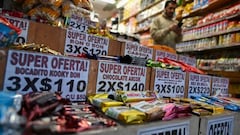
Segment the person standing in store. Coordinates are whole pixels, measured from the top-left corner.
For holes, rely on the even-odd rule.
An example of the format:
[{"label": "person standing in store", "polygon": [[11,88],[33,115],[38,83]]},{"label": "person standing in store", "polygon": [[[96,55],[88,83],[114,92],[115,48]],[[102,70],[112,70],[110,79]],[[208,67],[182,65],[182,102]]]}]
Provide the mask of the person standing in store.
[{"label": "person standing in store", "polygon": [[177,4],[176,2],[172,0],[168,0],[165,4],[163,13],[157,18],[152,22],[150,29],[151,36],[153,39],[155,45],[167,45],[167,46],[172,48],[175,49],[176,43],[180,42],[182,40],[181,27],[181,23],[174,19],[175,10],[177,6]]}]

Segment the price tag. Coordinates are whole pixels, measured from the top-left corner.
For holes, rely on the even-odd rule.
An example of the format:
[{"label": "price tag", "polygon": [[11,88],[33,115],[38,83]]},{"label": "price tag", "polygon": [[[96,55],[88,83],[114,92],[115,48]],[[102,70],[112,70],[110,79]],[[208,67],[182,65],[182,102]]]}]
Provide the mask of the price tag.
[{"label": "price tag", "polygon": [[132,42],[128,41],[129,42],[126,42],[125,48],[124,55],[128,55],[138,57],[147,58],[152,59],[153,57],[153,49],[146,46],[143,46],[136,42]]},{"label": "price tag", "polygon": [[179,60],[181,62],[183,62],[191,66],[196,67],[196,61],[197,63],[196,58],[194,58],[182,55],[179,55],[178,61]]},{"label": "price tag", "polygon": [[15,44],[23,44],[27,42],[28,31],[29,27],[29,21],[24,19],[16,18],[14,17],[4,16],[4,18],[8,19],[10,23],[19,28],[22,30],[20,35],[18,37],[15,42]]},{"label": "price tag", "polygon": [[206,135],[233,135],[233,125],[234,127],[233,120],[234,120],[233,116],[229,116],[231,117],[226,117],[222,118],[214,119],[208,121],[207,130],[207,131]]},{"label": "price tag", "polygon": [[221,91],[221,94],[224,95],[228,95],[228,94],[229,79],[228,78],[218,77],[212,77],[212,92],[213,94],[217,92],[215,91]]},{"label": "price tag", "polygon": [[156,69],[155,78],[154,86],[154,90],[157,92],[157,96],[160,97],[165,97],[163,96],[170,97],[184,97],[185,85],[185,83],[186,73],[181,71],[166,70],[162,69]]},{"label": "price tag", "polygon": [[208,95],[210,95],[210,91],[211,77],[207,75],[202,75],[193,73],[189,73],[189,80],[188,93],[188,97],[190,97],[196,95],[202,95],[202,94],[210,96]]},{"label": "price tag", "polygon": [[92,20],[87,19],[83,17],[79,17],[75,15],[72,15],[72,16],[69,21],[68,23],[69,27],[69,29],[76,30],[79,32],[87,33],[89,25],[90,26],[96,26],[96,23],[91,21]]},{"label": "price tag", "polygon": [[97,90],[96,93],[112,93],[116,91],[117,90],[130,90],[141,91],[145,90],[146,75],[147,69],[146,67],[137,66],[122,64],[106,62],[99,62],[98,72],[97,83],[97,87],[96,85]]},{"label": "price tag", "polygon": [[97,36],[80,32],[79,32],[75,30],[67,30],[66,38],[65,43],[65,54],[68,55],[76,56],[83,53],[88,53],[92,55],[106,55],[108,54],[109,40],[108,38]]},{"label": "price tag", "polygon": [[138,131],[137,135],[188,135],[190,134],[189,129],[190,124],[189,123],[191,122],[187,121],[185,122],[178,123],[163,125],[165,126],[159,126],[147,128],[138,130]]},{"label": "price tag", "polygon": [[156,53],[155,60],[158,60],[160,57],[160,59],[167,58],[174,60],[177,60],[178,56],[177,58],[177,54],[174,54],[172,53],[159,50],[156,50]]},{"label": "price tag", "polygon": [[7,65],[4,83],[4,91],[11,91],[16,92],[21,94],[25,94],[30,92],[43,91],[55,91],[62,92],[62,96],[65,98],[68,98],[73,101],[85,101],[86,97],[87,83],[88,79],[89,65],[89,61],[87,60],[70,58],[58,56],[27,52],[23,51],[19,51],[9,50],[8,57]]}]

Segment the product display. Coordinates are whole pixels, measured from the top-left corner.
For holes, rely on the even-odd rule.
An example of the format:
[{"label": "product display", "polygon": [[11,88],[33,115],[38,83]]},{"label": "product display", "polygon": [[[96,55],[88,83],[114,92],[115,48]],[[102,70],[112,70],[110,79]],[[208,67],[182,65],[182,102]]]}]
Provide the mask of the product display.
[{"label": "product display", "polygon": [[[239,1],[234,0],[225,6],[220,4],[223,0],[177,0],[178,8],[175,16],[179,19],[184,18],[181,25],[182,29],[183,39],[181,43],[177,45],[175,50],[165,45],[153,45],[149,33],[149,26],[152,20],[162,12],[166,1],[160,0],[151,0],[127,1],[123,10],[123,18],[117,21],[127,26],[129,34],[115,33],[103,24],[93,22],[89,20],[90,16],[95,11],[91,0],[14,0],[14,8],[18,11],[0,10],[0,63],[2,67],[0,71],[0,119],[0,134],[32,135],[51,134],[60,134],[64,135],[71,134],[102,135],[106,134],[113,135],[136,135],[176,135],[217,135],[221,134],[236,135],[240,132],[239,126],[240,118],[240,100],[234,97],[232,84],[239,85],[239,74],[240,66],[238,46],[240,42]],[[26,43],[14,43],[19,34],[26,39]],[[11,20],[12,24],[6,20],[7,16],[18,17]],[[42,43],[42,39],[49,40],[50,45]],[[43,34],[38,34],[45,25],[48,29],[43,30]],[[218,75],[208,71],[220,71]],[[233,72],[231,76],[227,76],[229,71]],[[56,31],[47,30],[54,27]],[[133,34],[140,34],[140,42],[138,36]],[[218,9],[220,5],[225,7]],[[34,20],[42,23],[32,22]],[[216,4],[214,8],[212,2]],[[225,49],[226,45],[229,49]]]}]

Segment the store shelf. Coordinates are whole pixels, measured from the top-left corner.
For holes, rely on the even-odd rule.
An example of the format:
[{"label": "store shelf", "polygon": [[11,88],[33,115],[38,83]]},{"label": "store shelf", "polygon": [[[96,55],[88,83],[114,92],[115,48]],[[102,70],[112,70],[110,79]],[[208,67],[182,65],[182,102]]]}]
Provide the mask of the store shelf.
[{"label": "store shelf", "polygon": [[237,0],[215,0],[211,2],[207,5],[196,9],[191,12],[191,13],[183,15],[183,18],[185,18],[197,16],[203,16],[210,13],[215,10],[233,3],[234,2],[239,1]]},{"label": "store shelf", "polygon": [[183,40],[183,42],[195,40],[201,39],[205,38],[212,37],[225,34],[236,32],[240,31],[240,28],[234,28],[236,29],[232,29],[220,32],[216,32],[211,34],[207,34],[202,36],[197,36],[193,38],[189,39]]},{"label": "store shelf", "polygon": [[199,25],[189,28],[184,29],[183,31],[187,31],[191,30],[205,26],[216,23],[221,21],[228,20],[240,17],[240,13],[239,13],[226,17],[221,18],[211,21],[207,22],[203,24]]},{"label": "store shelf", "polygon": [[149,19],[150,18],[154,17],[162,13],[163,11],[164,10],[157,12],[151,15],[150,15],[147,17],[137,22],[137,24],[141,23]]},{"label": "store shelf", "polygon": [[233,43],[229,45],[218,45],[214,47],[200,49],[186,50],[187,51],[181,50],[177,50],[177,52],[182,53],[194,53],[195,52],[196,53],[206,51],[222,49],[233,48],[239,48],[240,47],[240,43]]},{"label": "store shelf", "polygon": [[159,0],[153,3],[148,6],[147,6],[139,11],[138,11],[135,13],[131,15],[130,16],[123,19],[122,20],[121,22],[124,22],[128,20],[132,17],[133,17],[146,10],[156,5],[162,1],[163,0]]}]

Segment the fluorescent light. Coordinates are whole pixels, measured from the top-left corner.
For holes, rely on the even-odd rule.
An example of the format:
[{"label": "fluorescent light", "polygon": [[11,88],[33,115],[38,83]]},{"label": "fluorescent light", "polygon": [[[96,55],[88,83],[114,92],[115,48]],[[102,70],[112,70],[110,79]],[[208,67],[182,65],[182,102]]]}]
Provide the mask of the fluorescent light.
[{"label": "fluorescent light", "polygon": [[115,7],[119,8],[123,7],[128,1],[129,0],[120,0],[117,4],[117,6]]},{"label": "fluorescent light", "polygon": [[115,4],[117,2],[114,0],[101,0],[101,1],[112,4]]}]

